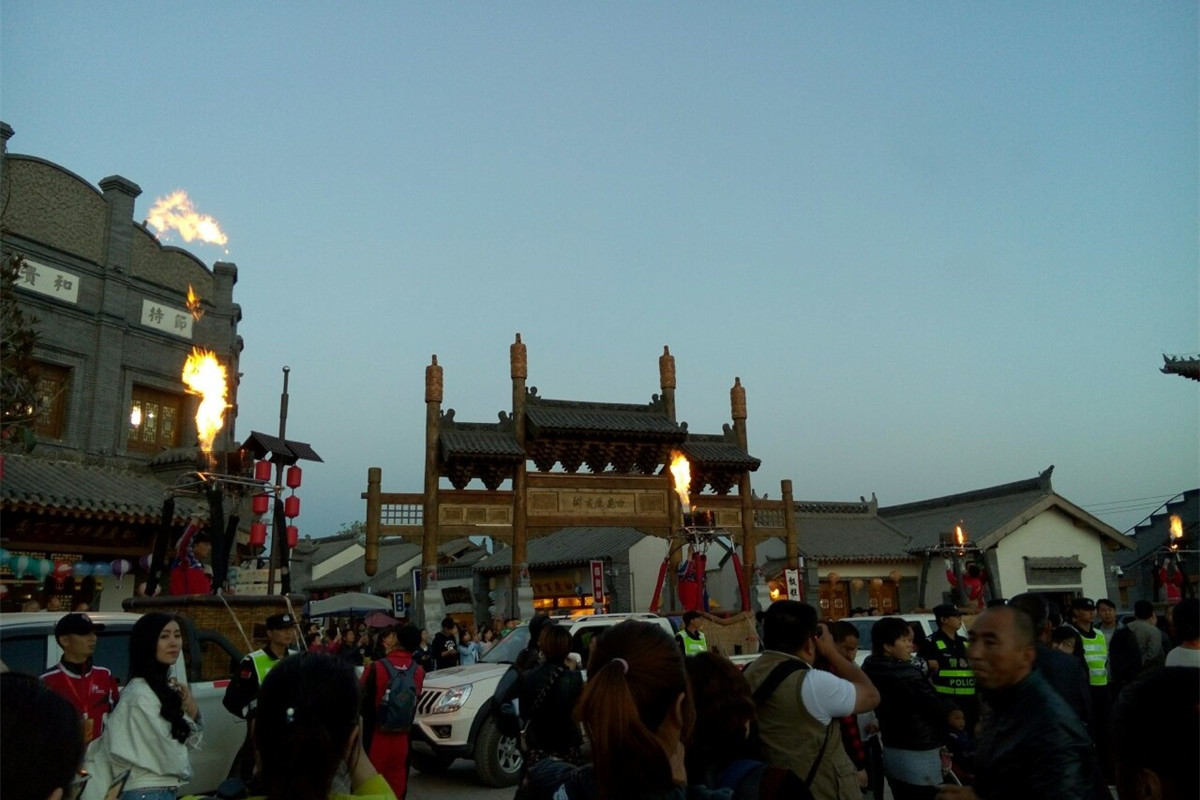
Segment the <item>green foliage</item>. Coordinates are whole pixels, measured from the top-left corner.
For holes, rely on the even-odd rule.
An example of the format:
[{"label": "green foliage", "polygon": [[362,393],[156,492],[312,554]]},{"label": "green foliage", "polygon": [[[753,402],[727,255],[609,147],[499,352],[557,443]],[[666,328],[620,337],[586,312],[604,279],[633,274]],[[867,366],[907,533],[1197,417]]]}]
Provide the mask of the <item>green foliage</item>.
[{"label": "green foliage", "polygon": [[38,340],[38,334],[34,327],[37,320],[27,315],[17,302],[15,287],[25,262],[21,254],[7,253],[0,255],[0,449],[31,451],[36,444],[35,426],[40,407],[33,357],[33,352]]}]

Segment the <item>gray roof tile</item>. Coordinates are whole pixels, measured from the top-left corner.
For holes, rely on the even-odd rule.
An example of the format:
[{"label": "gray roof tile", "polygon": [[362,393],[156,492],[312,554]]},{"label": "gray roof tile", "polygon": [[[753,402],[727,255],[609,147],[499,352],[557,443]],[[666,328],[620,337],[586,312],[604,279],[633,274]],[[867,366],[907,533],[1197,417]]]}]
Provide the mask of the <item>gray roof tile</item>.
[{"label": "gray roof tile", "polygon": [[[546,536],[530,539],[526,547],[529,566],[540,568],[581,564],[593,559],[603,559],[625,554],[629,548],[643,540],[648,535],[632,528],[618,527],[567,527]],[[512,549],[506,547],[479,561],[476,565],[476,570],[483,573],[504,572],[512,567]]]}]

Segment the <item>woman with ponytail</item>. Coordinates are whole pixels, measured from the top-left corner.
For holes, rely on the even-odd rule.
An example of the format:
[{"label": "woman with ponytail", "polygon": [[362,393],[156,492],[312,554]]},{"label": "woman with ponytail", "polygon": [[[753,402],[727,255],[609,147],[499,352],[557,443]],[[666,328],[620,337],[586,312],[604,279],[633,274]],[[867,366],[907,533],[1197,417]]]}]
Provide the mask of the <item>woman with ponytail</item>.
[{"label": "woman with ponytail", "polygon": [[168,674],[182,652],[182,635],[179,623],[172,615],[151,612],[142,616],[134,625],[130,638],[130,679],[108,720],[106,727],[113,774],[130,771],[120,800],[174,800],[180,786],[192,777],[188,751],[198,746],[201,736],[199,710],[186,685],[176,683]]},{"label": "woman with ponytail", "polygon": [[529,771],[529,795],[536,800],[627,800],[699,800],[731,797],[730,791],[687,786],[683,747],[690,734],[694,716],[682,654],[674,638],[661,627],[650,622],[626,621],[610,629],[597,641],[588,664],[588,679],[575,713],[589,737],[594,763],[580,767],[555,758],[544,758]]},{"label": "woman with ponytail", "polygon": [[[282,659],[271,671],[263,682],[254,723],[254,740],[259,757],[260,769],[256,786],[264,794],[250,800],[337,800],[351,797],[378,800],[396,800],[396,796],[364,752],[359,714],[359,686],[354,667],[326,653],[302,653]],[[343,764],[347,767],[353,794],[347,795],[331,791],[334,778]]]}]

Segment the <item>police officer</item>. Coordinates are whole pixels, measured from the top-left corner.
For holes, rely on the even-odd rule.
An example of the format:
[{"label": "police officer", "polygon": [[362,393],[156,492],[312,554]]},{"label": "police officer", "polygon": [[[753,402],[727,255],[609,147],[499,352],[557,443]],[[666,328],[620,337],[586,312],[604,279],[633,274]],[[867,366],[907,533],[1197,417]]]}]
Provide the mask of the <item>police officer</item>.
[{"label": "police officer", "polygon": [[962,709],[966,718],[968,731],[973,731],[978,717],[978,704],[976,695],[974,674],[969,665],[966,641],[957,635],[962,623],[962,613],[953,605],[943,604],[932,609],[938,629],[929,636],[921,653],[929,665],[929,679],[936,692],[945,700],[953,703]]},{"label": "police officer", "polygon": [[685,656],[689,656],[709,651],[705,635],[700,626],[700,621],[703,616],[701,612],[694,610],[688,610],[682,617],[684,628],[675,636]]},{"label": "police officer", "polygon": [[[1091,731],[1098,750],[1102,753],[1108,752],[1111,699],[1108,681],[1108,650],[1107,641],[1103,633],[1093,625],[1097,607],[1091,598],[1077,597],[1071,601],[1071,621],[1069,626],[1077,632],[1082,646],[1076,651],[1085,663],[1088,672],[1090,697],[1092,702],[1093,725]],[[1100,761],[1107,778],[1111,778],[1111,759],[1105,758]]]},{"label": "police officer", "polygon": [[[241,661],[225,692],[222,703],[233,714],[247,721],[253,717],[261,685],[269,671],[287,655],[296,640],[296,620],[291,614],[283,613],[270,616],[266,619],[267,646],[246,655]],[[247,725],[247,738],[238,755],[233,768],[233,774],[248,781],[252,775],[254,764],[253,751]]]}]

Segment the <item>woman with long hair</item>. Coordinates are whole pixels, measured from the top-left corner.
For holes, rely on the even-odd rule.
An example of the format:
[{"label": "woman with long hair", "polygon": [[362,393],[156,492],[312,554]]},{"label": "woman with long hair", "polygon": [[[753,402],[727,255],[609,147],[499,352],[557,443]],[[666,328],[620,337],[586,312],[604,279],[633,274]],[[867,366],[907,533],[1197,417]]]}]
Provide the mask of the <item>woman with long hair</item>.
[{"label": "woman with long hair", "polygon": [[572,636],[565,626],[549,625],[544,628],[539,637],[539,647],[545,661],[523,676],[519,692],[521,717],[525,724],[525,758],[527,770],[544,757],[554,757],[576,764],[582,764],[580,749],[582,738],[578,724],[573,720],[573,711],[583,689],[582,676],[573,669],[573,663],[568,660]]},{"label": "woman with long hair", "polygon": [[192,774],[188,751],[198,745],[202,734],[199,710],[186,685],[177,683],[168,674],[182,652],[182,632],[178,621],[170,614],[150,613],[142,616],[134,625],[129,641],[130,679],[106,724],[113,775],[129,770],[121,800],[174,800],[180,786],[188,781]]},{"label": "woman with long hair", "polygon": [[730,797],[728,790],[717,791],[688,786],[684,760],[684,742],[690,734],[694,716],[682,654],[674,638],[660,626],[649,622],[624,621],[603,634],[596,642],[588,666],[588,679],[575,714],[585,727],[591,745],[593,764],[578,767],[560,759],[544,758],[529,771],[529,795],[537,800],[593,798],[597,800]]},{"label": "woman with long hair", "polygon": [[[261,690],[255,718],[254,738],[260,764],[257,787],[266,793],[252,800],[334,800],[347,797],[396,800],[396,795],[372,764],[363,748],[361,721],[359,715],[359,686],[354,667],[345,661],[324,653],[302,653],[281,660],[266,677]],[[334,777],[345,763],[350,777],[352,795],[331,792]]]}]

